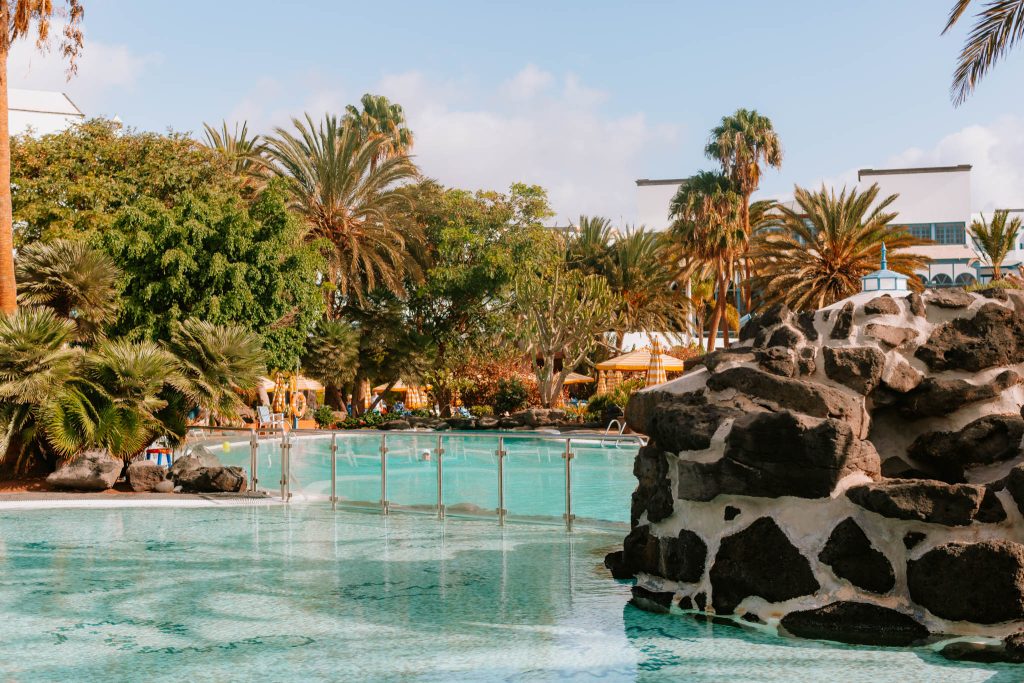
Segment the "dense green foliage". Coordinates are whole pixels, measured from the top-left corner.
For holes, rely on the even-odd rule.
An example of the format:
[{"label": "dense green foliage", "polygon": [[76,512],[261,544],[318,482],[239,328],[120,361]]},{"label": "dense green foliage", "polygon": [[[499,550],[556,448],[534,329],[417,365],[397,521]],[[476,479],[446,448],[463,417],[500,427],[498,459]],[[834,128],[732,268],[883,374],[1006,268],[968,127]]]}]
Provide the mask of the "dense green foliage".
[{"label": "dense green foliage", "polygon": [[513,413],[521,409],[525,406],[529,394],[522,381],[514,377],[504,378],[499,380],[494,400],[494,409],[497,414]]},{"label": "dense green foliage", "polygon": [[184,135],[137,133],[109,121],[93,120],[61,133],[38,138],[18,137],[12,146],[14,205],[18,239],[23,244],[65,238],[100,246],[120,268],[120,308],[108,332],[133,339],[169,340],[174,322],[195,316],[214,323],[239,324],[260,334],[267,348],[271,367],[294,368],[309,330],[320,316],[323,305],[317,278],[323,263],[315,245],[303,244],[303,225],[287,210],[284,189],[273,184],[255,195],[244,188],[225,160]]}]

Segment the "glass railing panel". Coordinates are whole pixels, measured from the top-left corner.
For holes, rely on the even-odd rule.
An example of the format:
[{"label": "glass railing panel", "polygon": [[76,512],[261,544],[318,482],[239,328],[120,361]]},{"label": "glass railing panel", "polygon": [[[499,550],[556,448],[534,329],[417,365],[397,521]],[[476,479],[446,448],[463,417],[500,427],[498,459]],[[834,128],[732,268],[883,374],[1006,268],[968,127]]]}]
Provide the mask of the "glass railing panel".
[{"label": "glass railing panel", "polygon": [[[357,432],[356,430],[336,433],[337,453],[337,476],[336,485],[339,504],[379,505],[381,498],[381,476],[380,435]],[[328,479],[330,463],[328,458]]]},{"label": "glass railing panel", "polygon": [[432,511],[436,508],[437,490],[436,465],[434,451],[436,447],[436,437],[428,433],[395,432],[388,432],[386,436],[388,452],[388,496],[391,507],[427,511]]},{"label": "glass railing panel", "polygon": [[443,497],[447,515],[457,515],[496,517],[498,505],[498,486],[497,437],[492,435],[482,436],[467,434],[441,436],[444,451],[443,462]]},{"label": "glass railing panel", "polygon": [[505,505],[509,519],[522,518],[537,519],[541,518],[560,523],[565,510],[564,440],[541,437],[522,438],[515,437],[505,439]]},{"label": "glass railing panel", "polygon": [[637,483],[631,472],[638,447],[636,443],[625,441],[618,442],[593,438],[579,437],[571,439],[570,446],[573,455],[571,476],[573,513],[578,523],[615,524],[629,524],[631,495]]}]

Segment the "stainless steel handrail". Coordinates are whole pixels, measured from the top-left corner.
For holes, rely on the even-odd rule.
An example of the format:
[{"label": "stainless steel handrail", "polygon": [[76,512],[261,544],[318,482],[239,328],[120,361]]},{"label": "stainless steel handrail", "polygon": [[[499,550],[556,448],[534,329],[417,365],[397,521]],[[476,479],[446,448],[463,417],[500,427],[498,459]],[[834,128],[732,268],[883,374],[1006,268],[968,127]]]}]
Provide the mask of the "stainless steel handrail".
[{"label": "stainless steel handrail", "polygon": [[[280,498],[287,503],[291,497],[291,452],[294,437],[317,436],[330,437],[331,477],[330,501],[334,510],[337,506],[337,454],[339,437],[366,438],[380,437],[380,511],[389,515],[391,506],[388,497],[388,471],[387,460],[389,435],[421,436],[433,433],[437,435],[436,450],[436,471],[437,477],[436,510],[439,520],[447,515],[444,500],[444,439],[480,438],[481,433],[477,431],[447,431],[440,433],[415,430],[366,430],[293,429],[270,434],[267,438],[280,439],[281,461]],[[626,443],[644,446],[647,442],[642,436],[622,434],[525,432],[503,432],[498,435],[498,446],[496,451],[497,471],[498,507],[496,511],[498,523],[503,525],[506,519],[504,469],[508,453],[505,449],[506,439],[527,439],[565,442],[562,457],[564,464],[565,510],[562,516],[567,530],[572,531],[575,519],[572,494],[573,476],[572,462],[576,456],[572,449],[573,441],[598,441],[602,443]],[[250,449],[250,489],[256,491],[258,460],[259,430],[248,427],[218,427],[196,426],[191,431],[215,433],[233,432],[248,433]]]}]

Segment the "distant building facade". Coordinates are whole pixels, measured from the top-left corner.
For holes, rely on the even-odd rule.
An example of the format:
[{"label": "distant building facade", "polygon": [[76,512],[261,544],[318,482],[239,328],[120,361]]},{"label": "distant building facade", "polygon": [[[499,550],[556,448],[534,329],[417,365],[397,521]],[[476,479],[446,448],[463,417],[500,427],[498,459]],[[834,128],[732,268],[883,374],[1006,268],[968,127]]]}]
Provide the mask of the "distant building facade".
[{"label": "distant building facade", "polygon": [[9,103],[9,130],[11,135],[21,134],[31,130],[34,135],[44,135],[59,132],[85,119],[85,115],[70,99],[66,94],[60,92],[17,89],[11,88],[8,93]]},{"label": "distant building facade", "polygon": [[[991,280],[992,268],[984,264],[973,246],[969,231],[971,220],[971,165],[883,169],[863,169],[858,172],[858,189],[863,191],[877,182],[880,199],[896,193],[897,197],[890,209],[898,214],[894,223],[907,228],[914,236],[934,242],[913,250],[931,258],[930,265],[916,274],[928,288],[963,286]],[[652,229],[663,230],[669,226],[668,208],[672,198],[685,179],[650,180],[636,180],[638,222]],[[1015,250],[1009,254],[1002,264],[1003,269],[1016,270],[1024,261],[1024,231],[1017,237]],[[1020,215],[1024,212],[1018,209],[1010,215]]]}]

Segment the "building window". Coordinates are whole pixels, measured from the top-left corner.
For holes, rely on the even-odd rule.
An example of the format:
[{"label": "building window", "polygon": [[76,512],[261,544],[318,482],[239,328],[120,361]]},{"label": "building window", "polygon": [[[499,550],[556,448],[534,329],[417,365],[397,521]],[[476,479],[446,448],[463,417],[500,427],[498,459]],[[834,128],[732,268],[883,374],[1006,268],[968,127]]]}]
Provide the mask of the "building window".
[{"label": "building window", "polygon": [[950,245],[961,245],[966,243],[966,225],[962,222],[952,222],[950,223],[936,223],[934,232],[935,234],[934,240],[939,244]]},{"label": "building window", "polygon": [[944,273],[940,273],[933,276],[931,283],[931,287],[949,287],[954,284],[952,278],[948,275]]},{"label": "building window", "polygon": [[911,224],[913,225],[901,226],[906,230],[916,239],[923,240],[933,240],[932,228],[932,224]]},{"label": "building window", "polygon": [[955,281],[956,285],[963,287],[967,287],[974,284],[976,281],[975,277],[969,273],[962,273],[957,276]]}]

